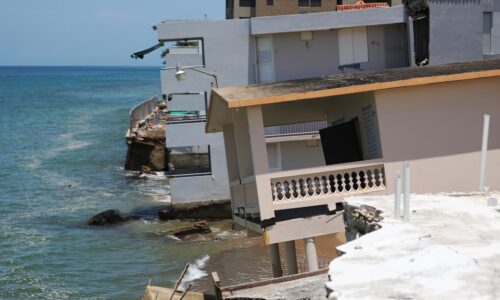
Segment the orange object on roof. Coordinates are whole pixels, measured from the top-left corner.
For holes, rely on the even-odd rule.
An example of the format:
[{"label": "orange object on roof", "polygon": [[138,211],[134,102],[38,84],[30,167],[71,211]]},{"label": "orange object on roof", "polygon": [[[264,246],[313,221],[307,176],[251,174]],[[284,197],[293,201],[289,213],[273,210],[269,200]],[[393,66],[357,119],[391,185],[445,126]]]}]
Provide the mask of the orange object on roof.
[{"label": "orange object on roof", "polygon": [[380,8],[378,7],[387,8],[389,7],[388,3],[384,2],[366,3],[362,0],[360,0],[355,3],[357,4],[347,5],[337,5],[337,11],[361,10],[367,9]]}]

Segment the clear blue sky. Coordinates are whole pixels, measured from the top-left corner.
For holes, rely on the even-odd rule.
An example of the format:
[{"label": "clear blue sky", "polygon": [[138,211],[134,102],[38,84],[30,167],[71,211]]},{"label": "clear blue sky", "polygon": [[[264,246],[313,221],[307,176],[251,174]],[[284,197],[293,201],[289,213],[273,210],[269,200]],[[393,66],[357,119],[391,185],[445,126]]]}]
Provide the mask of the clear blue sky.
[{"label": "clear blue sky", "polygon": [[130,53],[156,45],[156,33],[151,26],[165,19],[203,19],[206,14],[209,19],[223,19],[225,14],[225,0],[0,0],[0,65],[104,65],[131,65],[142,66],[161,65],[160,51],[153,52],[142,60],[131,60]]}]

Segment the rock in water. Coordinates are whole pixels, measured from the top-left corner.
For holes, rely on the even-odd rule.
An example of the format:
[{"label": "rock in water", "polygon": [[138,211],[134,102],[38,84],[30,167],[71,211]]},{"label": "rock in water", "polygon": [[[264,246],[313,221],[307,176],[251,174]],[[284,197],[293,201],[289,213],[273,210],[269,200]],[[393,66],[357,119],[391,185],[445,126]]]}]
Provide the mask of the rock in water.
[{"label": "rock in water", "polygon": [[211,233],[211,229],[206,221],[195,222],[194,226],[190,227],[182,228],[175,230],[169,232],[169,234],[181,239],[183,239],[191,235],[196,234],[206,234]]},{"label": "rock in water", "polygon": [[169,208],[160,209],[158,212],[158,216],[160,220],[172,220],[176,219],[176,215],[174,210],[173,207],[167,207]]},{"label": "rock in water", "polygon": [[86,224],[89,225],[105,225],[121,223],[125,221],[125,219],[120,213],[118,210],[108,210],[94,216],[87,220]]}]

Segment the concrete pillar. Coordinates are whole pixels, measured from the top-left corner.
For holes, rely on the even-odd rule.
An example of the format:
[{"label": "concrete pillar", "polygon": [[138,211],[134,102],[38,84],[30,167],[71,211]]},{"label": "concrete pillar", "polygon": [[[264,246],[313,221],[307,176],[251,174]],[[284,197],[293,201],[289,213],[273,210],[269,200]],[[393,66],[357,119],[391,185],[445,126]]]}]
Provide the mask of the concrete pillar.
[{"label": "concrete pillar", "polygon": [[281,263],[279,245],[278,243],[274,244],[269,245],[270,254],[272,263],[272,267],[273,277],[275,278],[284,276],[283,275],[283,273]]},{"label": "concrete pillar", "polygon": [[308,238],[304,239],[304,245],[306,257],[307,267],[307,271],[310,271],[309,272],[318,270],[319,268],[316,249],[315,244],[315,239],[313,238]]},{"label": "concrete pillar", "polygon": [[231,182],[239,179],[239,171],[237,153],[237,149],[235,135],[234,126],[231,124],[223,126],[224,146],[225,146],[226,158],[228,174],[229,181]]},{"label": "concrete pillar", "polygon": [[296,254],[295,242],[293,241],[288,241],[286,242],[285,243],[285,248],[286,262],[288,271],[288,275],[298,274],[298,270]]},{"label": "concrete pillar", "polygon": [[252,106],[246,108],[247,113],[248,127],[248,131],[250,142],[251,153],[254,173],[255,175],[264,174],[269,172],[267,150],[266,144],[262,111],[261,106]]},{"label": "concrete pillar", "polygon": [[235,142],[237,153],[236,159],[238,164],[238,169],[240,180],[250,176],[254,174],[252,166],[249,137],[248,130],[248,124],[245,109],[240,109],[238,110],[233,110],[233,126]]}]

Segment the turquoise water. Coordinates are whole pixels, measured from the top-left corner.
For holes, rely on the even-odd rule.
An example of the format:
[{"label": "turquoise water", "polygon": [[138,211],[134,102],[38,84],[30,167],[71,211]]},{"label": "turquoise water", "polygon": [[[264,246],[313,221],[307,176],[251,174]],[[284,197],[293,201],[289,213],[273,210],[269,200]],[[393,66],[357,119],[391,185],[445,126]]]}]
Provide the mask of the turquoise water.
[{"label": "turquoise water", "polygon": [[[126,148],[124,137],[128,122],[128,112],[133,105],[159,92],[159,68],[0,67],[0,299],[138,299],[150,277],[158,285],[171,285],[186,263],[195,261],[214,251],[218,243],[181,243],[163,236],[166,225],[152,219],[155,213],[149,208],[162,205],[155,191],[166,183],[163,178],[145,178],[123,170]],[[84,225],[85,220],[94,214],[110,208],[117,208],[124,212],[139,212],[149,220],[133,222],[124,225],[96,229]]]}]

